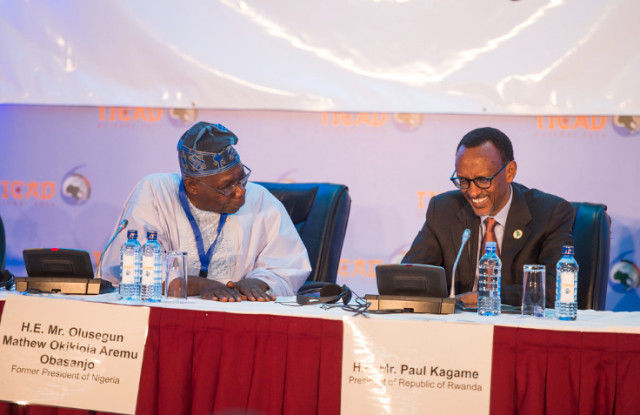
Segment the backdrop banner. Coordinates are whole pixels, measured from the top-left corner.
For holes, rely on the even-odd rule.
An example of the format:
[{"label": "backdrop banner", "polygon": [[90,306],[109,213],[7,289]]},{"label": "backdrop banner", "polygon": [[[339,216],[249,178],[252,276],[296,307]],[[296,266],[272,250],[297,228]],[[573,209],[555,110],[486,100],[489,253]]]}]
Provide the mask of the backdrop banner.
[{"label": "backdrop banner", "polygon": [[338,278],[360,295],[376,294],[375,268],[378,264],[399,262],[424,222],[429,198],[454,188],[449,179],[453,171],[456,145],[463,135],[476,127],[495,126],[512,138],[518,168],[516,181],[572,201],[605,203],[612,218],[611,269],[606,308],[612,310],[640,310],[639,269],[640,221],[637,186],[637,156],[640,152],[640,118],[592,115],[550,116],[429,115],[413,113],[365,113],[164,109],[148,107],[84,107],[0,105],[1,144],[0,153],[0,212],[7,235],[7,268],[19,276],[25,274],[22,249],[55,247],[82,249],[91,252],[96,261],[114,230],[124,201],[137,182],[146,174],[157,172],[179,172],[176,141],[196,120],[222,123],[240,137],[236,148],[252,171],[251,180],[281,182],[330,182],[347,184],[353,201]]},{"label": "backdrop banner", "polygon": [[639,31],[640,2],[627,0],[555,0],[539,1],[455,0],[388,1],[310,0],[295,2],[284,0],[237,0],[161,2],[147,0],[96,2],[61,0],[53,2],[29,1],[0,1],[0,103],[29,104],[161,107],[319,111],[447,113],[487,114],[640,115],[640,61],[633,50]]}]

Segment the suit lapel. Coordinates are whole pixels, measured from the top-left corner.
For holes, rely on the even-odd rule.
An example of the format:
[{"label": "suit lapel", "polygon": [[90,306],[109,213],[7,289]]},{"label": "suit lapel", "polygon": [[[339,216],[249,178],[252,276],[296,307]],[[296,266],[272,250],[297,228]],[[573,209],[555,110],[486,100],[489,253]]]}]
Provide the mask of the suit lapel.
[{"label": "suit lapel", "polygon": [[521,191],[514,185],[512,188],[514,193],[509,213],[508,212],[507,221],[503,238],[501,255],[502,265],[502,275],[503,283],[512,283],[513,279],[511,273],[513,261],[526,243],[530,234],[530,225],[532,218],[530,211]]}]

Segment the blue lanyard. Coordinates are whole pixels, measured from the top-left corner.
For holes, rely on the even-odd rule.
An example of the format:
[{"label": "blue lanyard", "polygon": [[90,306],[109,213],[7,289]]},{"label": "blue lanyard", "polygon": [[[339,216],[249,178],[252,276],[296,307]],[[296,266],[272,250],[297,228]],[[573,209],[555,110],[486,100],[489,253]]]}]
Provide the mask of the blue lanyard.
[{"label": "blue lanyard", "polygon": [[179,188],[179,199],[194,233],[195,238],[201,265],[199,276],[205,278],[207,277],[209,264],[213,255],[214,250],[220,235],[223,227],[226,222],[227,214],[225,213],[221,213],[216,237],[206,253],[205,252],[202,234],[194,217],[190,209],[183,181],[181,181]]}]

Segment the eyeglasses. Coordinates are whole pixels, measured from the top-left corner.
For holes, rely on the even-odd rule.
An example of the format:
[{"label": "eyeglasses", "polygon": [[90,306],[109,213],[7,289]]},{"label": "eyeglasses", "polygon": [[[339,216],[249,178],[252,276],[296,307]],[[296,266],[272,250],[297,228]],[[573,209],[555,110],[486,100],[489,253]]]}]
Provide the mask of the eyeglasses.
[{"label": "eyeglasses", "polygon": [[450,179],[457,188],[462,189],[468,189],[472,181],[475,185],[475,186],[481,189],[487,189],[491,186],[492,180],[512,161],[509,161],[497,172],[493,176],[489,177],[478,177],[473,179],[469,179],[461,177],[454,177],[455,171]]},{"label": "eyeglasses", "polygon": [[245,172],[245,175],[241,179],[234,183],[228,186],[223,189],[219,189],[211,186],[204,182],[199,180],[198,182],[215,191],[224,196],[229,196],[233,192],[234,192],[237,187],[240,186],[245,189],[251,173],[251,169],[247,167],[247,166],[243,164],[243,168]]}]

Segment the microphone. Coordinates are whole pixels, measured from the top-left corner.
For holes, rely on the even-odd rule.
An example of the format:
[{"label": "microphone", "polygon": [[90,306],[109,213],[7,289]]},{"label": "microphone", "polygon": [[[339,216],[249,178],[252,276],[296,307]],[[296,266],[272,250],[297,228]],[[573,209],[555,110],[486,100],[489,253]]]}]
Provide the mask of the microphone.
[{"label": "microphone", "polygon": [[128,224],[128,220],[127,219],[123,219],[119,224],[117,228],[116,233],[114,236],[114,237],[119,233],[126,228]]},{"label": "microphone", "polygon": [[470,229],[465,229],[462,235],[462,242],[455,261],[453,266],[452,275],[451,290],[449,298],[455,298],[455,276],[457,267],[463,248],[470,237],[471,232]]},{"label": "microphone", "polygon": [[104,255],[106,251],[115,239],[119,233],[120,233],[127,227],[128,223],[128,219],[123,219],[118,225],[116,231],[106,245],[101,254],[99,263],[97,271],[98,278],[102,278],[102,264]]}]

